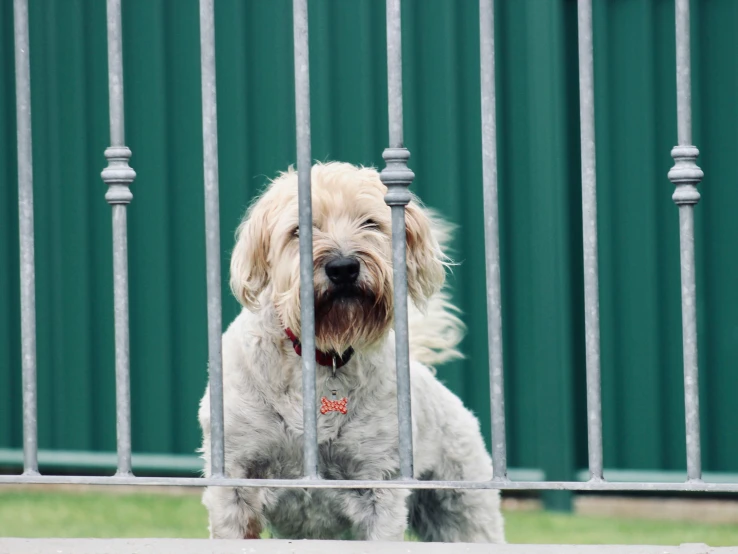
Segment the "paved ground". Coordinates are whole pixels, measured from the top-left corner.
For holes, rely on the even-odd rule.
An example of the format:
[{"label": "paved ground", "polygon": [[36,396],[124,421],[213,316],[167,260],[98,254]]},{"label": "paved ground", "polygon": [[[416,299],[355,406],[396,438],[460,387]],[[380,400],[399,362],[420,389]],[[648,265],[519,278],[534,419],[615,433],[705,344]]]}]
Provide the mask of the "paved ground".
[{"label": "paved ground", "polygon": [[497,545],[440,544],[420,543],[371,543],[359,542],[258,540],[252,541],[213,541],[196,539],[46,539],[0,539],[0,554],[231,554],[435,554],[561,554],[565,553],[580,554],[738,554],[738,548],[715,548],[697,544],[677,546],[604,546],[598,545],[587,546]]}]

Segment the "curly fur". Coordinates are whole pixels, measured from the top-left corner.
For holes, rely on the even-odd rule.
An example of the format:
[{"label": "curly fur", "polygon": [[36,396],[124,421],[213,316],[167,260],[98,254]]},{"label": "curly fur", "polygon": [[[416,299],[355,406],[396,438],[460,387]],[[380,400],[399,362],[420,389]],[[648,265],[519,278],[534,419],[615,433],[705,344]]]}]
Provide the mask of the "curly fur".
[{"label": "curly fur", "polygon": [[[316,343],[321,350],[341,352],[352,346],[356,354],[336,375],[349,397],[349,414],[330,413],[318,416],[319,470],[323,479],[395,479],[399,473],[392,282],[390,212],[383,199],[386,190],[375,170],[341,163],[319,164],[312,168],[314,232],[314,279],[316,306]],[[239,229],[231,263],[231,288],[245,308],[223,335],[223,360],[226,475],[239,478],[299,478],[302,472],[302,364],[285,333],[285,326],[300,332],[299,261],[297,246],[297,174],[291,170],[278,176],[249,210]],[[459,491],[241,489],[210,486],[202,497],[209,514],[212,538],[256,538],[266,526],[277,536],[293,538],[355,538],[371,540],[401,540],[408,525],[425,541],[505,542],[497,490]],[[492,478],[492,466],[475,417],[434,376],[429,367],[460,356],[457,347],[464,329],[442,287],[448,260],[443,252],[451,229],[414,199],[407,207],[406,222],[412,395],[413,441],[416,479],[483,480]],[[325,272],[325,264],[336,255],[356,257],[360,262],[359,277],[350,295],[338,295]],[[206,389],[199,411],[206,473],[210,474],[209,393]],[[323,395],[329,368],[316,367],[317,401]]]}]

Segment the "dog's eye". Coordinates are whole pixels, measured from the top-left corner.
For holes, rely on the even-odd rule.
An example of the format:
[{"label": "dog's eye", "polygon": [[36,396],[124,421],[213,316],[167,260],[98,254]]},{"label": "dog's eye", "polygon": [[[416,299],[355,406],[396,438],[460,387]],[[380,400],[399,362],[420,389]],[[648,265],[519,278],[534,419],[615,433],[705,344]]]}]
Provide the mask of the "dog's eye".
[{"label": "dog's eye", "polygon": [[362,230],[363,229],[374,230],[378,230],[380,226],[379,225],[376,221],[370,218],[364,221],[361,225]]},{"label": "dog's eye", "polygon": [[291,233],[291,236],[295,237],[299,237],[299,226],[295,226]]}]

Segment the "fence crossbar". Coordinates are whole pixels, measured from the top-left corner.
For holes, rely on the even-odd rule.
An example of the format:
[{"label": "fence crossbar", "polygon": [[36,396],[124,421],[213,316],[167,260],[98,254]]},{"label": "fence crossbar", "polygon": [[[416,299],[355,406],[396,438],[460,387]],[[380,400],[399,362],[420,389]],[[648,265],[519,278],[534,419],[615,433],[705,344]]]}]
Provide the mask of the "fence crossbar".
[{"label": "fence crossbar", "polygon": [[682,483],[666,482],[641,483],[600,481],[522,481],[500,480],[476,481],[430,481],[410,479],[390,480],[351,480],[299,479],[246,479],[186,477],[144,477],[122,476],[103,477],[93,476],[80,476],[0,475],[0,483],[119,485],[131,485],[156,486],[160,485],[201,487],[208,486],[242,487],[247,488],[328,489],[406,489],[410,490],[427,489],[462,490],[542,490],[680,492],[738,493],[738,483],[712,483],[699,480],[690,480]]}]

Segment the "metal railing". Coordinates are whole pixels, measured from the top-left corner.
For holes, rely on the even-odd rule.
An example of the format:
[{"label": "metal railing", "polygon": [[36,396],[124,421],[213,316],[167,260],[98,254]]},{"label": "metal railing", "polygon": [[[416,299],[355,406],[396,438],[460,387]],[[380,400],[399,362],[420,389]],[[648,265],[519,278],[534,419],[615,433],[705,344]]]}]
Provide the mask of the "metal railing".
[{"label": "metal railing", "polygon": [[[127,164],[132,152],[125,146],[123,123],[123,90],[120,0],[107,0],[111,146],[104,153],[109,162],[101,176],[109,188],[106,197],[112,208],[114,277],[118,471],[114,476],[40,476],[37,459],[35,319],[30,92],[27,0],[14,0],[19,179],[23,384],[24,474],[0,476],[0,483],[54,483],[264,487],[283,488],[358,488],[631,491],[691,491],[738,492],[738,483],[703,482],[700,463],[693,209],[700,197],[696,187],[704,174],[695,163],[699,151],[691,144],[689,0],[675,0],[678,119],[678,145],[672,151],[675,164],[668,176],[676,187],[673,197],[680,214],[682,305],[688,480],[684,482],[609,482],[603,474],[603,460],[600,373],[599,308],[592,13],[591,0],[578,0],[583,235],[589,471],[588,481],[512,481],[507,476],[503,368],[497,170],[493,0],[480,0],[480,30],[482,149],[492,433],[493,478],[485,482],[414,480],[413,462],[408,341],[405,223],[405,206],[410,200],[408,189],[415,175],[406,165],[410,155],[403,142],[401,19],[400,0],[387,0],[387,26],[389,145],[383,154],[386,164],[380,175],[388,190],[385,200],[392,212],[400,479],[391,481],[321,480],[318,470],[314,357],[303,356],[304,448],[304,477],[299,479],[230,479],[224,473],[223,394],[221,347],[221,308],[216,93],[213,0],[200,0],[200,11],[210,393],[212,472],[211,478],[135,477],[131,471],[126,208],[132,197],[129,187],[136,174]],[[302,341],[304,350],[314,350],[314,330],[311,192],[311,146],[307,0],[293,0],[296,122],[299,202]]]}]

